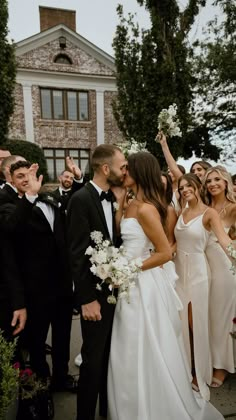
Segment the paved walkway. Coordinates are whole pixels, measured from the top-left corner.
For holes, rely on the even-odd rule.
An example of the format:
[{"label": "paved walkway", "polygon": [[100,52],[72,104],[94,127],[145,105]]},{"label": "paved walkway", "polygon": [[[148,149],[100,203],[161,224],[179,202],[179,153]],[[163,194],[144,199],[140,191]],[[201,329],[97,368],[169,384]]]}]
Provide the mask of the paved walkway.
[{"label": "paved walkway", "polygon": [[[226,419],[236,420],[236,374],[229,377],[223,386],[217,389],[211,389],[211,403],[223,414]],[[54,395],[55,409],[55,416],[54,420],[76,420],[76,395],[68,393],[57,393]],[[72,325],[71,356],[70,373],[74,375],[79,375],[79,370],[74,364],[74,360],[75,356],[79,353],[81,345],[81,340],[79,320],[78,318],[74,318]],[[126,420],[136,420],[134,419],[123,419]],[[98,415],[96,420],[100,420]]]}]

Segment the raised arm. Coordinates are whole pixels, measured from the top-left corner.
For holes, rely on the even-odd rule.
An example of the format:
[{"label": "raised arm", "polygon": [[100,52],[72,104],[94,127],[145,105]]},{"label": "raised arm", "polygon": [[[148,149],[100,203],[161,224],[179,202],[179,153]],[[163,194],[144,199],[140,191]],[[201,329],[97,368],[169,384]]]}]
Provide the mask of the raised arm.
[{"label": "raised arm", "polygon": [[[236,263],[236,259],[229,255],[228,245],[232,244],[232,239],[228,236],[224,230],[220,217],[217,212],[213,209],[209,208],[206,212],[203,219],[203,223],[205,227],[209,230],[213,231],[213,232],[217,238],[219,243],[227,255],[233,262],[234,266]],[[236,250],[236,245],[234,245],[234,246]]]},{"label": "raised arm", "polygon": [[167,164],[169,169],[177,180],[183,175],[179,168],[178,168],[177,164],[170,151],[169,148],[166,138],[162,131],[157,134],[157,138],[162,148],[163,153]]}]

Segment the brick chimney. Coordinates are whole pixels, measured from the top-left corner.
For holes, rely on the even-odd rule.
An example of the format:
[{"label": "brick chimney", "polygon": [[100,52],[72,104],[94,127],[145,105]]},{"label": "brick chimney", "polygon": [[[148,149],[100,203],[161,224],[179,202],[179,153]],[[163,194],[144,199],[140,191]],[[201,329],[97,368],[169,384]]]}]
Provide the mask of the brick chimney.
[{"label": "brick chimney", "polygon": [[39,6],[40,22],[40,30],[41,32],[62,23],[74,31],[76,31],[76,11],[72,10],[55,8],[49,7]]}]

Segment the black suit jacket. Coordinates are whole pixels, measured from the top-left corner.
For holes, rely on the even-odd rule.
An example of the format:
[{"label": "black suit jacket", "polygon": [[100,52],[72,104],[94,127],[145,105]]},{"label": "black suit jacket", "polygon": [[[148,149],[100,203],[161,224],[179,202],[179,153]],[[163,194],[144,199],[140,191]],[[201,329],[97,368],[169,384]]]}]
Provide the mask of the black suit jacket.
[{"label": "black suit jacket", "polygon": [[58,201],[62,204],[61,209],[61,211],[65,211],[68,205],[70,199],[74,193],[78,191],[84,186],[84,182],[79,182],[73,181],[72,187],[66,196],[61,196],[60,192],[59,187],[55,189],[52,193]]},{"label": "black suit jacket", "polygon": [[24,283],[20,273],[19,267],[16,256],[14,244],[14,236],[17,231],[21,238],[20,246],[22,249],[23,243],[23,239],[22,234],[24,229],[23,226],[26,220],[30,217],[33,206],[25,197],[19,199],[17,193],[7,184],[0,191],[0,232],[1,242],[0,257],[1,265],[0,288],[0,305],[1,307],[1,302],[12,311],[26,307],[25,306],[25,296]]},{"label": "black suit jacket", "polygon": [[69,270],[68,256],[65,241],[65,234],[58,203],[51,194],[44,194],[39,196],[38,200],[42,201],[51,206],[54,210],[54,221],[53,232],[48,221],[40,207],[35,204],[30,218],[24,225],[24,247],[20,247],[20,236],[15,238],[15,245],[18,263],[25,286],[25,292],[28,299],[33,298],[40,298],[42,302],[55,297],[62,296],[66,297],[72,296],[72,282]]},{"label": "black suit jacket", "polygon": [[[68,241],[70,254],[72,277],[75,288],[75,305],[76,309],[79,309],[81,305],[94,301],[98,298],[98,294],[96,290],[96,283],[101,280],[93,275],[90,269],[91,265],[89,259],[85,254],[87,247],[92,244],[90,233],[96,230],[102,232],[104,239],[110,239],[109,233],[103,209],[98,192],[91,183],[87,183],[83,188],[72,196],[68,208],[67,220],[68,230]],[[113,241],[114,245],[119,245],[119,239],[117,236],[115,226],[113,205],[111,203],[113,214]]]},{"label": "black suit jacket", "polygon": [[17,194],[10,185],[6,184],[3,189],[0,189],[0,230],[1,230],[7,233],[11,233],[16,231],[22,232],[22,225],[28,220],[31,215],[32,210],[35,205],[28,200],[24,196],[20,199]]},{"label": "black suit jacket", "polygon": [[12,244],[10,239],[8,235],[4,232],[0,231],[1,240],[0,253],[0,265],[1,269],[0,282],[0,318],[1,316],[1,308],[4,304],[4,308],[8,308],[9,312],[12,312],[16,310],[21,309],[25,307],[25,297],[23,284],[21,278],[15,256]]}]

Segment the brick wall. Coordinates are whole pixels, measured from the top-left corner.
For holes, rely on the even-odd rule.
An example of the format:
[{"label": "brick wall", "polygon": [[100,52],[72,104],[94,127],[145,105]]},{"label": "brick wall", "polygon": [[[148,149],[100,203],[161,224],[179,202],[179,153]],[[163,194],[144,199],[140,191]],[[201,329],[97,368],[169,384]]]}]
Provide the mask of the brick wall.
[{"label": "brick wall", "polygon": [[9,138],[16,139],[26,140],[25,125],[24,109],[23,96],[23,90],[22,85],[16,83],[14,96],[15,98],[15,103],[14,112],[10,120],[9,127]]},{"label": "brick wall", "polygon": [[48,7],[39,6],[40,22],[40,31],[43,31],[62,23],[74,31],[76,31],[76,12],[72,10],[61,9]]},{"label": "brick wall", "polygon": [[62,53],[58,39],[51,42],[43,46],[24,54],[17,58],[17,65],[21,68],[27,68],[41,70],[46,70],[58,72],[104,75],[112,75],[112,72],[110,68],[106,66],[84,51],[67,40],[67,47],[63,50],[63,54],[68,55],[72,62],[72,65],[68,64],[54,63],[54,60],[58,54]]}]

